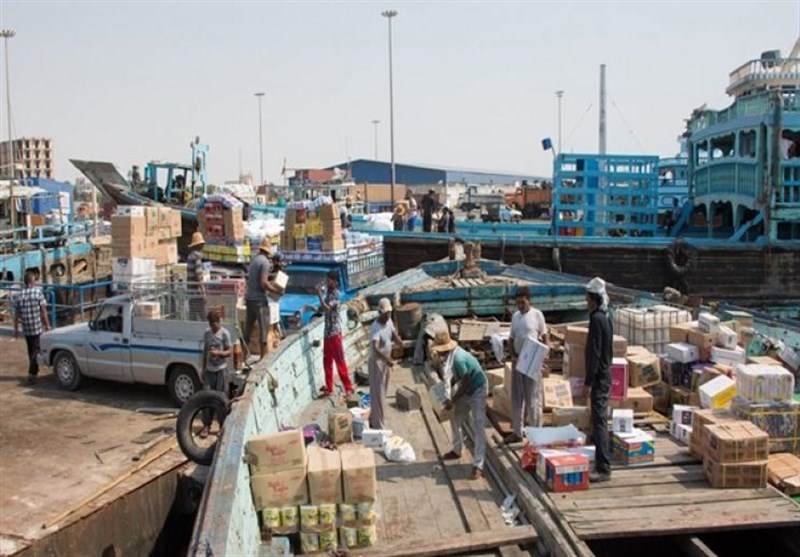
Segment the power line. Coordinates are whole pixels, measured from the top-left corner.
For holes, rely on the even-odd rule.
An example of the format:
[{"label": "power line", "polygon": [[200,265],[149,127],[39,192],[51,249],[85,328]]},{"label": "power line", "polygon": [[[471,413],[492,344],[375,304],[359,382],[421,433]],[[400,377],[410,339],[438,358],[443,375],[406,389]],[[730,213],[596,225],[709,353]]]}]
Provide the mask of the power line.
[{"label": "power line", "polygon": [[620,108],[616,104],[612,99],[612,105],[618,112],[623,123],[638,144],[643,153],[647,151],[644,146],[635,133],[631,127],[627,122]]},{"label": "power line", "polygon": [[593,106],[591,102],[575,126],[568,135],[565,139],[564,143],[568,143],[571,138],[580,126],[585,118],[591,110]]}]

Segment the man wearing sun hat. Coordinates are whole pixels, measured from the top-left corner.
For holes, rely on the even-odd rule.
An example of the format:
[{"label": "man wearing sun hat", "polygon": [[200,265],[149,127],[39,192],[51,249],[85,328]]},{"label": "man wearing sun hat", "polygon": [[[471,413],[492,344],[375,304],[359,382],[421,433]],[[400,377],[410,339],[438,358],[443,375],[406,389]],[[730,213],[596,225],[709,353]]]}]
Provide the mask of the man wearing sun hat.
[{"label": "man wearing sun hat", "polygon": [[263,360],[267,353],[267,332],[269,325],[269,306],[268,293],[279,297],[282,293],[280,288],[269,280],[269,276],[272,270],[272,266],[269,257],[273,248],[269,239],[265,237],[259,247],[258,251],[251,259],[249,267],[245,299],[246,307],[246,316],[244,332],[244,341],[249,347],[253,325],[257,322],[259,323],[260,345],[261,350],[260,359]]},{"label": "man wearing sun hat", "polygon": [[373,323],[370,330],[370,348],[368,364],[370,400],[370,409],[369,424],[372,429],[386,429],[385,418],[385,402],[391,370],[394,364],[391,357],[393,343],[401,345],[402,341],[396,331],[391,319],[392,305],[388,298],[381,298],[378,307],[379,316]]},{"label": "man wearing sun hat", "polygon": [[588,336],[585,349],[586,378],[584,384],[588,392],[591,414],[591,430],[595,446],[595,470],[590,473],[590,482],[609,481],[611,473],[609,439],[607,419],[611,380],[611,366],[613,354],[613,330],[608,311],[608,298],[605,281],[597,276],[586,285],[586,301],[590,315]]},{"label": "man wearing sun hat", "polygon": [[446,359],[448,353],[453,352],[452,382],[451,396],[445,404],[446,409],[454,408],[454,412],[451,421],[453,448],[442,457],[446,460],[460,460],[463,444],[462,427],[470,412],[472,413],[475,427],[475,443],[471,479],[476,480],[482,477],[486,442],[483,434],[486,411],[486,401],[488,393],[488,383],[485,373],[477,359],[471,354],[457,345],[445,329],[436,333],[432,350],[441,354],[442,359]]},{"label": "man wearing sun hat", "polygon": [[204,238],[201,232],[197,231],[192,234],[191,240],[188,246],[190,252],[186,259],[187,267],[187,274],[188,290],[196,295],[189,297],[189,319],[193,321],[202,321],[206,320],[204,279],[202,255],[202,251],[205,243]]}]

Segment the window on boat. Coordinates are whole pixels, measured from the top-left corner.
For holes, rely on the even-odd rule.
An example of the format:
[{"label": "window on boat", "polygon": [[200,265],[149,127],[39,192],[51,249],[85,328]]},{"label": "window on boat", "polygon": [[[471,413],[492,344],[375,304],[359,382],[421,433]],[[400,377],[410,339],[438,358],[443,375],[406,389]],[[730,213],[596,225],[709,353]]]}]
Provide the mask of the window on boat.
[{"label": "window on boat", "polygon": [[708,141],[703,141],[696,144],[694,149],[695,163],[697,166],[707,164],[709,159],[708,146]]},{"label": "window on boat", "polygon": [[732,132],[723,136],[716,137],[711,140],[711,159],[716,160],[734,156],[735,136]]},{"label": "window on boat", "polygon": [[743,131],[739,132],[739,156],[747,158],[755,158],[756,156],[757,141],[756,130],[750,130],[748,131]]}]

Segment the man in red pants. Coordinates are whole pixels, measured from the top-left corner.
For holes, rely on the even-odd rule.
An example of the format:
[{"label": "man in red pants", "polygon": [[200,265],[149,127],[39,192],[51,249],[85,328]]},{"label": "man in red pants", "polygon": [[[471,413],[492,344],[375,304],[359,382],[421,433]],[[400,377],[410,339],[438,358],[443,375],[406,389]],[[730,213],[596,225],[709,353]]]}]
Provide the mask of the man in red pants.
[{"label": "man in red pants", "polygon": [[326,277],[326,290],[324,294],[321,285],[317,289],[320,305],[319,310],[325,314],[324,335],[323,362],[325,377],[325,383],[324,392],[326,396],[332,395],[334,387],[333,364],[335,362],[339,375],[347,395],[352,395],[353,387],[350,379],[343,346],[343,338],[340,317],[340,295],[338,285],[338,272],[330,271]]}]

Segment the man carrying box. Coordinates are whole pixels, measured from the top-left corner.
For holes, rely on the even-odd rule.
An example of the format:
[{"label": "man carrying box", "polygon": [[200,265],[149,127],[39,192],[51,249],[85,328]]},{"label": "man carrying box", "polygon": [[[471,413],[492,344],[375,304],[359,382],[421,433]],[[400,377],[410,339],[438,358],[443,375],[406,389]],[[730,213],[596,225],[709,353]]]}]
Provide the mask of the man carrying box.
[{"label": "man carrying box", "polygon": [[517,289],[516,304],[518,309],[512,318],[510,337],[512,356],[512,386],[510,384],[512,404],[512,422],[513,432],[506,436],[505,441],[508,444],[522,441],[522,422],[527,413],[527,424],[536,428],[542,425],[542,385],[541,370],[533,377],[529,377],[516,369],[518,357],[522,352],[526,338],[532,337],[547,344],[546,322],[542,312],[531,305],[529,288],[521,287]]},{"label": "man carrying box", "polygon": [[445,460],[456,460],[460,458],[463,445],[462,427],[470,412],[472,412],[475,428],[475,446],[471,479],[476,480],[482,477],[486,443],[484,433],[484,427],[488,382],[485,374],[477,359],[471,354],[458,346],[456,341],[451,339],[447,330],[436,333],[432,349],[442,355],[442,359],[446,360],[448,353],[453,352],[453,372],[451,384],[454,391],[444,405],[445,410],[455,409],[451,420],[453,448],[441,458]]},{"label": "man carrying box", "polygon": [[585,348],[586,376],[584,384],[587,389],[591,412],[591,429],[595,445],[595,471],[590,473],[590,482],[603,482],[609,480],[611,474],[609,436],[607,425],[608,408],[611,385],[611,366],[613,355],[613,330],[608,311],[608,297],[603,279],[595,277],[586,286],[586,299],[590,316],[589,331]]},{"label": "man carrying box", "polygon": [[247,346],[249,346],[253,327],[257,320],[259,324],[260,344],[261,351],[260,360],[264,359],[268,351],[267,344],[267,331],[270,324],[268,293],[278,296],[282,295],[282,289],[269,280],[269,276],[272,269],[272,265],[269,258],[272,248],[269,238],[265,237],[260,245],[259,250],[252,258],[249,267],[245,300],[246,306],[246,316],[244,332],[244,339]]}]

